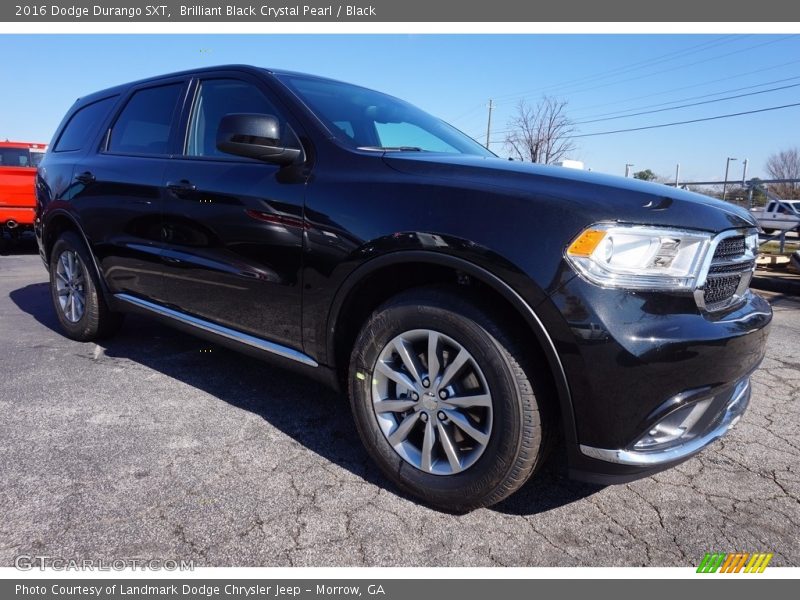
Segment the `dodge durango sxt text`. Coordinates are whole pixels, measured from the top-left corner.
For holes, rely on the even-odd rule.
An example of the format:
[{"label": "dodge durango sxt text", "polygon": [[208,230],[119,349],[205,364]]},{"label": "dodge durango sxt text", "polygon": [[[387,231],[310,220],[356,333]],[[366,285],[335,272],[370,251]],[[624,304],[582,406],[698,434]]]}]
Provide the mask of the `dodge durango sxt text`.
[{"label": "dodge durango sxt text", "polygon": [[35,228],[42,257],[49,270],[52,301],[65,335],[85,342],[113,334],[127,311],[144,313],[217,342],[273,360],[347,391],[361,441],[389,479],[429,504],[457,511],[494,504],[520,488],[541,466],[555,440],[562,440],[572,476],[600,482],[623,482],[670,467],[700,451],[738,421],[750,399],[749,376],[762,360],[772,311],[767,303],[749,290],[757,246],[757,226],[749,212],[703,196],[660,185],[566,169],[502,160],[447,124],[398,99],[368,89],[314,76],[245,66],[225,66],[171,74],[99,91],[77,100],[60,125],[39,169]]}]

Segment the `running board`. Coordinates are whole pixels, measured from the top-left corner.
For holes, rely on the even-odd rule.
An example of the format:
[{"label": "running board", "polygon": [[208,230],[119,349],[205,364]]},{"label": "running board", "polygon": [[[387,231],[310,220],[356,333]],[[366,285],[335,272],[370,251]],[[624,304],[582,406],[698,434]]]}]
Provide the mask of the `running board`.
[{"label": "running board", "polygon": [[137,307],[174,320],[186,325],[194,327],[275,355],[313,367],[319,367],[318,363],[310,357],[300,352],[284,346],[195,317],[124,293],[114,294],[114,298]]}]

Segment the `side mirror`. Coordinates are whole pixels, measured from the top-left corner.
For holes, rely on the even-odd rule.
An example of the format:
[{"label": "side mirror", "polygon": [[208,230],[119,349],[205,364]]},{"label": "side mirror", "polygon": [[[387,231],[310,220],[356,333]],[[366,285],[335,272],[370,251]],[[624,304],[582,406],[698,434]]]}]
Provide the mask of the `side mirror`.
[{"label": "side mirror", "polygon": [[221,151],[229,154],[256,159],[275,164],[286,165],[293,163],[301,156],[302,152],[299,148],[289,148],[281,145],[280,127],[276,116],[265,114],[255,114],[235,113],[225,115],[221,120],[217,130],[216,147]]}]

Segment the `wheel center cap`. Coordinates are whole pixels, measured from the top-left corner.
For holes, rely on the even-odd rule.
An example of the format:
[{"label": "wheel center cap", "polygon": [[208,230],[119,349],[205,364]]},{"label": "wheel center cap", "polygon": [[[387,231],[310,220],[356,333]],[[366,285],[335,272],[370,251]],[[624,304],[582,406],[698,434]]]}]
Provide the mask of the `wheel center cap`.
[{"label": "wheel center cap", "polygon": [[422,400],[422,406],[427,410],[434,410],[438,407],[438,403],[435,394],[429,391],[424,393]]}]

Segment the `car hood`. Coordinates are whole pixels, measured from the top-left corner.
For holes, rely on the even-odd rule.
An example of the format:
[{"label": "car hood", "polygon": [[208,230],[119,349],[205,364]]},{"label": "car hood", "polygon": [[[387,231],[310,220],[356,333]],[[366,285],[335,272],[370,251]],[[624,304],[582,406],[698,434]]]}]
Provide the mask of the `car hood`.
[{"label": "car hood", "polygon": [[717,231],[738,227],[756,227],[756,222],[749,212],[732,204],[662,184],[568,168],[511,161],[490,157],[403,152],[388,152],[383,155],[386,164],[397,171],[419,177],[426,177],[455,185],[466,185],[536,200],[546,200],[563,203],[565,209],[580,210],[592,215],[593,220],[607,220]]}]

